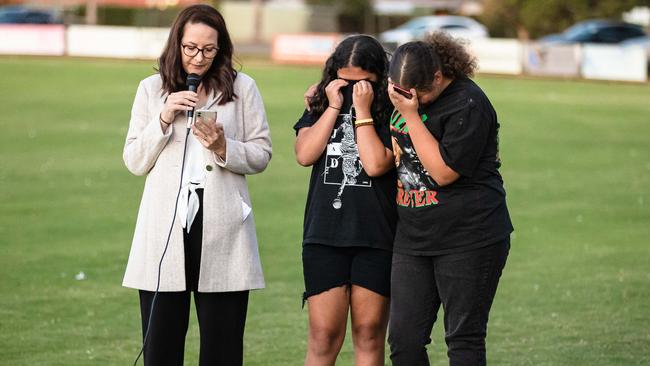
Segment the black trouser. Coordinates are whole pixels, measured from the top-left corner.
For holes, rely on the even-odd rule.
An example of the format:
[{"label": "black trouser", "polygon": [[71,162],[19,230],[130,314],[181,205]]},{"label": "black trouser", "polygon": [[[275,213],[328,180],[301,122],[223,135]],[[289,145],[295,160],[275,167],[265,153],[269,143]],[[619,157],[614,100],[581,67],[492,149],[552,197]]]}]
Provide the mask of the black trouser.
[{"label": "black trouser", "polygon": [[462,253],[434,256],[414,256],[394,253],[392,267],[390,317],[389,324],[389,341],[391,352],[391,359],[394,366],[412,366],[429,365],[426,347],[431,341],[430,335],[441,303],[444,310],[445,339],[448,349],[449,365],[454,366],[468,365],[477,366],[486,364],[485,340],[489,313],[499,280],[509,252],[510,244],[509,238],[496,244]]},{"label": "black trouser", "polygon": [[[143,338],[149,325],[150,326],[144,350],[144,366],[183,366],[185,338],[188,329],[191,293],[193,292],[200,332],[200,366],[238,366],[243,364],[243,339],[249,291],[210,293],[197,292],[200,264],[202,237],[202,209],[199,209],[189,233],[184,232],[186,281],[187,291],[179,292],[158,292],[155,301],[154,309],[150,325],[149,318],[154,292],[140,290],[140,303],[142,320]],[[198,191],[202,207],[202,189]]]},{"label": "black trouser", "polygon": [[[248,299],[248,291],[240,292],[206,293],[193,292],[200,332],[200,366],[222,365],[226,366],[243,365],[243,341],[244,329]],[[160,292],[156,299],[155,308],[149,333],[144,352],[144,365],[149,366],[161,366],[166,365],[183,366],[185,338],[188,327],[190,304],[190,291],[183,292]],[[143,334],[148,325],[148,318],[154,293],[146,291],[140,291],[140,299],[142,318]]]}]

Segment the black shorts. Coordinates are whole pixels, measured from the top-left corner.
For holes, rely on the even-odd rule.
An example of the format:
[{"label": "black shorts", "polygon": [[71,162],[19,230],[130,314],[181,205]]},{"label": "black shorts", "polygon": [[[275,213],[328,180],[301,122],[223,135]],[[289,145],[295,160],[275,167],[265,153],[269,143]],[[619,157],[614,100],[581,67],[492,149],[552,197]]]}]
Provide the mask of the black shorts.
[{"label": "black shorts", "polygon": [[381,249],[364,247],[339,247],[316,244],[304,244],[302,252],[303,269],[305,288],[303,296],[303,303],[309,297],[339,286],[348,285],[356,285],[362,287],[386,297],[390,297],[390,280],[392,257],[391,251]]}]

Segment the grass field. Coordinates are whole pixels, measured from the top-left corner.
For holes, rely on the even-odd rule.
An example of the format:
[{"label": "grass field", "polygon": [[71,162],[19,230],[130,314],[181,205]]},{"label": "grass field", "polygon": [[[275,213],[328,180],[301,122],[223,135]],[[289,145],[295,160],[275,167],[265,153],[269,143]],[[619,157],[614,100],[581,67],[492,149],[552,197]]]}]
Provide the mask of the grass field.
[{"label": "grass field", "polygon": [[[477,80],[491,98],[501,120],[501,154],[510,210],[516,228],[511,254],[492,310],[487,355],[492,365],[650,365],[650,86],[482,77]],[[131,365],[140,347],[140,323],[136,292],[120,287],[144,179],[130,175],[120,159],[132,101],[138,81],[152,73],[152,62],[104,61],[2,57],[0,61],[0,365]],[[268,289],[252,293],[246,335],[246,365],[301,365],[306,343],[306,311],[300,308],[302,281],[300,258],[301,225],[309,171],[294,162],[292,125],[301,113],[303,89],[318,78],[319,69],[280,66],[250,61],[242,69],[256,79],[264,97],[272,132],[275,155],[267,171],[249,179]],[[431,353],[432,365],[447,365],[441,324],[435,325]],[[193,315],[186,350],[186,365],[197,365],[198,331]],[[352,365],[351,342],[347,339],[338,364]],[[87,279],[77,281],[74,276],[83,270]]]}]

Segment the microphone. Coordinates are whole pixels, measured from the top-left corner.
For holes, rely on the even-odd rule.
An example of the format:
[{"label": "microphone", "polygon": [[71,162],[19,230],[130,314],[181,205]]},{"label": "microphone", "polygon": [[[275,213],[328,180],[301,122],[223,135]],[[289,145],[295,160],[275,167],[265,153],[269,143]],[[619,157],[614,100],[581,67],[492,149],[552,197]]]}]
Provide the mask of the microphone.
[{"label": "microphone", "polygon": [[[189,91],[196,92],[201,81],[201,77],[199,75],[192,73],[187,76],[186,83],[187,86]],[[191,108],[193,109],[187,111],[187,128],[189,129],[193,123],[194,119],[194,108]]]}]

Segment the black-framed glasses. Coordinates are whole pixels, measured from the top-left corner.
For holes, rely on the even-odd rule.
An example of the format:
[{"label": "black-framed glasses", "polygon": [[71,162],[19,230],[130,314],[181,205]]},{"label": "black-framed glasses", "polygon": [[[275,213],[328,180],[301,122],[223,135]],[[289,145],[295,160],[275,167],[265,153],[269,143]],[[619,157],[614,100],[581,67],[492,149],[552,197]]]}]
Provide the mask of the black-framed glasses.
[{"label": "black-framed glasses", "polygon": [[184,54],[189,57],[195,57],[200,51],[205,59],[210,59],[214,58],[217,54],[219,47],[206,47],[202,49],[196,46],[192,45],[183,44],[182,49]]}]

